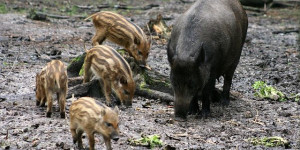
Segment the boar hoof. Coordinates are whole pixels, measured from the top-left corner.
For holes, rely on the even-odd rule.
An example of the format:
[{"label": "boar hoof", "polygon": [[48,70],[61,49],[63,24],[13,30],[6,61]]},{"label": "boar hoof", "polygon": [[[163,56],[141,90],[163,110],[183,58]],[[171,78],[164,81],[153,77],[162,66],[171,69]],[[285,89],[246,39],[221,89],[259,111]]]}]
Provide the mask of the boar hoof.
[{"label": "boar hoof", "polygon": [[190,111],[189,109],[188,115],[196,115],[200,113],[199,107],[198,103],[197,105],[191,105],[190,107]]},{"label": "boar hoof", "polygon": [[212,102],[220,102],[221,98],[221,93],[216,89],[215,88],[212,92],[211,99]]},{"label": "boar hoof", "polygon": [[46,106],[45,103],[43,103],[39,106],[44,107]]},{"label": "boar hoof", "polygon": [[39,106],[40,104],[40,102],[38,101],[36,101],[36,106]]},{"label": "boar hoof", "polygon": [[107,103],[105,104],[109,107],[113,107],[113,104],[111,103]]},{"label": "boar hoof", "polygon": [[228,106],[230,102],[229,99],[225,98],[222,98],[221,100],[222,106]]},{"label": "boar hoof", "polygon": [[211,116],[210,110],[202,110],[201,112],[201,116],[199,117],[206,119]]},{"label": "boar hoof", "polygon": [[46,117],[50,118],[52,113],[51,112],[47,112],[46,115]]},{"label": "boar hoof", "polygon": [[60,114],[61,118],[65,118],[65,112],[61,112]]}]

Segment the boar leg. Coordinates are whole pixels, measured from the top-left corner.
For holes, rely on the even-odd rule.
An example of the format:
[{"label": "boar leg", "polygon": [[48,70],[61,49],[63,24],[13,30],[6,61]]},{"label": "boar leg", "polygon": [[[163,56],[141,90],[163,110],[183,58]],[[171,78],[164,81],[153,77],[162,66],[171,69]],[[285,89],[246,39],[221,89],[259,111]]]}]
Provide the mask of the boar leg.
[{"label": "boar leg", "polygon": [[93,36],[92,41],[92,45],[94,46],[102,44],[106,37],[106,30],[108,29],[104,28],[98,28],[95,35]]},{"label": "boar leg", "polygon": [[65,118],[65,108],[66,94],[67,90],[66,92],[66,88],[65,88],[58,94],[59,96],[59,100],[60,114],[61,118]]},{"label": "boar leg", "polygon": [[[91,62],[87,61],[84,61],[84,73],[83,77],[84,75],[83,79],[83,83],[86,83],[90,81],[92,75],[91,66]],[[88,57],[87,55],[86,57]]]},{"label": "boar leg", "polygon": [[235,68],[237,66],[233,67],[234,69],[231,69],[227,72],[226,73],[224,76],[224,82],[222,95],[221,102],[223,106],[228,106],[230,102],[229,97],[230,89],[232,82],[232,80]]},{"label": "boar leg", "polygon": [[89,56],[86,56],[86,58],[84,62],[84,78],[83,83],[89,82],[90,81],[90,77],[92,76],[91,66],[91,62],[89,57],[88,59]]},{"label": "boar leg", "polygon": [[74,124],[75,121],[71,120],[70,123],[70,129],[73,140],[74,145],[77,141],[78,139],[78,134],[76,134],[77,124]]},{"label": "boar leg", "polygon": [[42,97],[44,98],[41,98],[40,105],[40,107],[45,107],[46,99],[46,97]]},{"label": "boar leg", "polygon": [[94,133],[87,133],[87,134],[89,141],[89,150],[94,150],[95,149],[94,146],[95,144]]},{"label": "boar leg", "polygon": [[192,114],[193,115],[198,113],[199,111],[198,96],[197,95],[195,96],[194,97],[191,102],[190,104],[189,113],[190,114]]},{"label": "boar leg", "polygon": [[215,79],[216,79],[213,73],[211,73],[211,75],[209,79],[202,92],[202,109],[201,113],[204,118],[207,118],[210,114],[210,100],[213,89],[214,91],[215,85]]},{"label": "boar leg", "polygon": [[36,99],[36,106],[40,106],[40,104],[41,100],[40,99]]},{"label": "boar leg", "polygon": [[111,143],[111,139],[108,137],[103,136],[103,137],[106,147],[107,150],[112,150]]},{"label": "boar leg", "polygon": [[[110,85],[109,81],[105,80],[103,82],[103,86],[104,88],[103,89],[106,100],[106,104],[109,106],[111,106],[111,97],[110,99],[111,91],[111,83]],[[101,82],[100,83],[101,85]]]},{"label": "boar leg", "polygon": [[50,89],[46,91],[47,106],[46,118],[47,117],[49,117],[50,119],[52,112],[52,92]]},{"label": "boar leg", "polygon": [[83,149],[82,138],[83,130],[79,129],[77,129],[77,138],[76,138],[78,141],[78,145],[79,149]]}]

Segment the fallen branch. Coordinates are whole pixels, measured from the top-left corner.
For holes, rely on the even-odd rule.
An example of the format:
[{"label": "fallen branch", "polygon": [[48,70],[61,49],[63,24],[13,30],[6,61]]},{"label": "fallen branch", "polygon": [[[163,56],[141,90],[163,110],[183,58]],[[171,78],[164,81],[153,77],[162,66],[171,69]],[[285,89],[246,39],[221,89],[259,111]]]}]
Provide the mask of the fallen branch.
[{"label": "fallen branch", "polygon": [[183,3],[194,3],[196,1],[194,0],[179,0]]},{"label": "fallen branch", "polygon": [[166,93],[150,89],[146,89],[136,88],[135,95],[142,96],[146,98],[153,99],[158,99],[162,102],[167,102],[167,103],[171,102],[175,101],[174,100],[173,96],[168,93]]},{"label": "fallen branch", "polygon": [[75,6],[81,9],[92,9],[94,7],[92,6],[85,6],[77,5]]},{"label": "fallen branch", "polygon": [[298,1],[292,0],[294,1],[288,0],[283,0],[285,1],[279,0],[274,0],[273,2],[273,6],[276,7],[282,7],[280,8],[288,7],[292,7],[299,6],[300,5],[300,1]]},{"label": "fallen branch", "polygon": [[107,4],[103,4],[105,5],[98,5],[97,7],[98,9],[107,8],[121,9],[132,10],[148,10],[153,8],[154,7],[159,7],[159,5],[157,4],[150,4],[145,6],[139,7],[130,6],[126,5],[115,5],[111,6]]},{"label": "fallen branch", "polygon": [[63,16],[51,14],[40,12],[36,12],[38,13],[46,15],[48,17],[56,19],[68,19],[71,17],[67,16]]},{"label": "fallen branch", "polygon": [[243,6],[244,9],[250,11],[257,12],[261,13],[262,12],[266,12],[262,9],[249,6]]},{"label": "fallen branch", "polygon": [[278,34],[283,33],[284,34],[291,33],[296,32],[294,33],[299,33],[299,29],[288,29],[284,30],[276,31],[271,32],[274,34]]}]

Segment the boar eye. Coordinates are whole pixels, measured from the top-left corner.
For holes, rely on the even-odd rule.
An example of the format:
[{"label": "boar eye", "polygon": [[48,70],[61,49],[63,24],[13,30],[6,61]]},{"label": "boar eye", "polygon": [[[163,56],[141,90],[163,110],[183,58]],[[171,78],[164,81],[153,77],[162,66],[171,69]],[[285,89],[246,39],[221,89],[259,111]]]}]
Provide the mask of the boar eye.
[{"label": "boar eye", "polygon": [[141,55],[142,55],[142,53],[139,49],[138,51],[138,54]]},{"label": "boar eye", "polygon": [[111,127],[112,125],[112,124],[107,122],[104,124],[108,127]]},{"label": "boar eye", "polygon": [[125,95],[129,95],[130,94],[127,90],[123,90],[123,91]]}]

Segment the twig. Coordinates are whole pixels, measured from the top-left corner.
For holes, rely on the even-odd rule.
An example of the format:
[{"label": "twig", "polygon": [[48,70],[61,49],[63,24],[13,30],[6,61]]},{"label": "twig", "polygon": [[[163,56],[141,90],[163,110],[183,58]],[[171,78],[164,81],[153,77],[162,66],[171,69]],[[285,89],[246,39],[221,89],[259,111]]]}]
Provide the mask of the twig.
[{"label": "twig", "polygon": [[256,109],[257,114],[255,116],[254,120],[252,120],[252,122],[260,125],[265,126],[265,124],[258,119],[259,114],[258,116],[258,110]]},{"label": "twig", "polygon": [[7,75],[8,77],[14,68],[17,60],[18,60],[20,52],[20,47],[16,58],[15,61],[14,61],[12,66],[11,69]]},{"label": "twig", "polygon": [[176,137],[171,136],[166,133],[164,134],[171,139],[173,139],[179,141],[180,141],[180,139]]},{"label": "twig", "polygon": [[9,132],[8,128],[7,131],[5,139],[7,140],[8,138],[8,130]]}]

